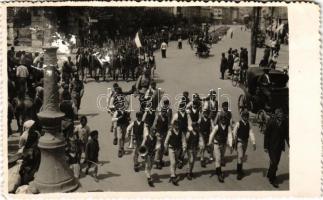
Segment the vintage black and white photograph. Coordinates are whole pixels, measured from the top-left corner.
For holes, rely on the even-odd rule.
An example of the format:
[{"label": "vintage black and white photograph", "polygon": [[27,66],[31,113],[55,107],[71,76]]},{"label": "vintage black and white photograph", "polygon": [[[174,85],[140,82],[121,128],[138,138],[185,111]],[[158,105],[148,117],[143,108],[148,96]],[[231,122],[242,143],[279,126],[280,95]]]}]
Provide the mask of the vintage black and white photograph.
[{"label": "vintage black and white photograph", "polygon": [[7,128],[8,168],[8,192],[18,194],[60,193],[65,192],[136,192],[159,191],[286,191],[290,190],[289,135],[289,25],[287,7],[196,6],[150,7],[91,7],[87,6],[41,7],[9,7],[7,9],[7,63],[8,105]]}]

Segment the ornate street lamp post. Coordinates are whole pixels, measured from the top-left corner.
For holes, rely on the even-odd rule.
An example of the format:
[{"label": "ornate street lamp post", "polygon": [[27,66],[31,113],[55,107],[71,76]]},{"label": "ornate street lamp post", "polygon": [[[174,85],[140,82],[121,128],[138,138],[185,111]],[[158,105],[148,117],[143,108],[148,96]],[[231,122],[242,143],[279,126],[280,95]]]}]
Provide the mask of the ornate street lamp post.
[{"label": "ornate street lamp post", "polygon": [[35,178],[31,185],[37,188],[40,193],[64,192],[68,192],[76,189],[79,185],[73,175],[72,171],[68,166],[66,162],[64,148],[66,144],[64,137],[61,131],[61,122],[64,115],[59,108],[58,75],[56,67],[57,63],[57,57],[56,55],[57,47],[44,47],[44,62],[46,65],[44,68],[44,98],[42,110],[38,115],[41,122],[44,133],[45,133],[39,140],[38,146],[41,151],[41,161],[39,169],[35,176]]}]

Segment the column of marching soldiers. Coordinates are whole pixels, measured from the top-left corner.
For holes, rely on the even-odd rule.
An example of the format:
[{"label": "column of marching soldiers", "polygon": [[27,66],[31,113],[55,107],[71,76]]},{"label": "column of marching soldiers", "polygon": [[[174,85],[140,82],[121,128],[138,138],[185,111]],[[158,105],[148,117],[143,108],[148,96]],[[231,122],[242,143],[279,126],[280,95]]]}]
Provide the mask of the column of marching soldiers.
[{"label": "column of marching soldiers", "polygon": [[176,168],[183,169],[187,156],[186,176],[188,180],[194,179],[194,165],[199,156],[201,167],[205,168],[206,165],[214,161],[215,169],[219,182],[224,183],[224,177],[221,169],[225,166],[225,153],[228,145],[231,152],[235,149],[238,155],[237,170],[237,179],[240,180],[244,177],[243,168],[243,160],[247,148],[249,137],[253,145],[254,150],[256,149],[255,138],[253,133],[249,124],[249,112],[245,110],[241,112],[241,120],[233,126],[232,114],[229,110],[229,106],[228,102],[223,102],[221,111],[219,111],[216,91],[212,89],[206,97],[202,98],[196,93],[192,95],[192,100],[190,100],[188,91],[184,91],[181,99],[176,106],[172,106],[168,98],[158,98],[160,90],[156,88],[156,82],[152,81],[147,82],[143,80],[137,82],[137,88],[141,90],[137,93],[140,105],[140,110],[135,114],[136,119],[131,122],[130,114],[126,109],[125,100],[122,90],[117,84],[113,84],[113,90],[108,101],[109,111],[112,115],[111,126],[111,131],[114,135],[113,144],[118,146],[118,157],[123,157],[125,150],[125,139],[129,138],[129,147],[134,147],[133,160],[133,167],[135,172],[139,171],[141,163],[138,161],[140,156],[144,161],[145,170],[147,181],[149,186],[154,187],[154,182],[152,176],[152,169],[154,164],[156,169],[161,169],[165,166],[164,155],[168,155],[170,163],[170,178],[169,182],[177,186],[179,178],[176,173]]}]

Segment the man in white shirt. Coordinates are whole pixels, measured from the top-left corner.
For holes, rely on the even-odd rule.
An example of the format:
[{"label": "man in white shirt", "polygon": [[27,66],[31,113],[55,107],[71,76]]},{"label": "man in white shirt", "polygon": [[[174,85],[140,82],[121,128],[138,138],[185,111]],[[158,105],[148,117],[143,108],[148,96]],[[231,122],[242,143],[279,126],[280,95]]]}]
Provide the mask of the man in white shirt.
[{"label": "man in white shirt", "polygon": [[27,86],[27,79],[29,76],[29,72],[26,66],[25,66],[21,64],[21,65],[18,66],[16,70],[17,83],[18,89],[18,97],[22,97],[26,94]]},{"label": "man in white shirt", "polygon": [[227,119],[225,114],[221,113],[219,117],[219,122],[213,129],[210,135],[209,139],[208,146],[212,146],[213,144],[213,150],[215,161],[216,173],[218,177],[219,182],[223,183],[224,182],[224,178],[221,167],[221,162],[224,158],[224,156],[227,143],[232,150],[232,145],[233,141],[231,128],[229,123],[227,123]]},{"label": "man in white shirt", "polygon": [[166,53],[167,45],[165,41],[163,41],[161,45],[162,58],[166,58]]}]

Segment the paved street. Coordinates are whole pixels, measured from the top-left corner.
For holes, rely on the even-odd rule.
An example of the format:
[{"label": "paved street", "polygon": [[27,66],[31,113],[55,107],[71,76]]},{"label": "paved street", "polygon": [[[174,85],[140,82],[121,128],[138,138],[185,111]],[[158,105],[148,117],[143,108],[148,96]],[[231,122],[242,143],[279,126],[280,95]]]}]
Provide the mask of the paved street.
[{"label": "paved street", "polygon": [[[236,181],[236,151],[232,154],[227,150],[226,157],[227,164],[223,169],[225,176],[225,183],[219,183],[216,175],[210,176],[215,170],[214,163],[207,164],[207,168],[201,168],[200,162],[196,162],[194,170],[196,178],[190,181],[185,178],[179,181],[179,186],[174,186],[168,182],[169,178],[169,166],[168,157],[165,157],[167,166],[161,170],[153,169],[153,177],[155,184],[154,189],[148,186],[143,168],[140,172],[135,173],[133,169],[133,155],[131,150],[126,150],[126,155],[121,158],[117,158],[117,146],[112,145],[113,135],[110,131],[110,116],[107,112],[99,110],[96,103],[98,95],[107,94],[107,89],[112,87],[113,82],[98,82],[90,81],[85,86],[85,93],[82,100],[81,109],[79,113],[88,117],[89,125],[92,130],[96,128],[99,132],[100,154],[99,159],[102,165],[99,168],[99,182],[95,182],[91,176],[85,176],[83,172],[80,180],[81,186],[76,192],[97,191],[205,191],[238,190],[276,190],[269,183],[265,177],[266,169],[269,164],[269,159],[263,149],[263,136],[259,131],[257,127],[254,128],[257,146],[257,150],[253,151],[250,145],[247,151],[247,160],[244,166],[246,176],[240,181]],[[161,88],[170,96],[172,105],[176,101],[175,96],[185,91],[189,91],[190,95],[195,92],[202,94],[207,94],[210,88],[218,89],[218,93],[225,96],[220,98],[220,104],[229,97],[233,114],[233,120],[238,122],[237,102],[239,95],[244,92],[238,87],[233,87],[230,80],[219,80],[220,74],[219,69],[221,53],[226,52],[230,47],[240,49],[240,47],[247,47],[250,55],[250,31],[241,31],[240,27],[232,27],[234,35],[232,39],[225,37],[219,43],[212,46],[210,58],[198,58],[190,48],[186,41],[183,42],[183,49],[177,49],[177,42],[170,42],[166,59],[162,59],[159,50],[155,53],[157,68],[156,76],[157,86]],[[279,190],[288,190],[289,186],[289,159],[287,150],[282,156],[278,171],[278,181],[281,183]],[[280,60],[277,64],[284,64],[288,63],[288,50],[283,46]],[[120,80],[119,85],[125,90],[129,90],[134,82],[127,83]],[[186,171],[186,166],[177,172],[180,177],[184,177]],[[262,56],[263,50],[258,50],[257,64]],[[138,103],[137,99],[133,99],[134,109]],[[134,113],[132,113],[132,119],[134,119]]]}]

